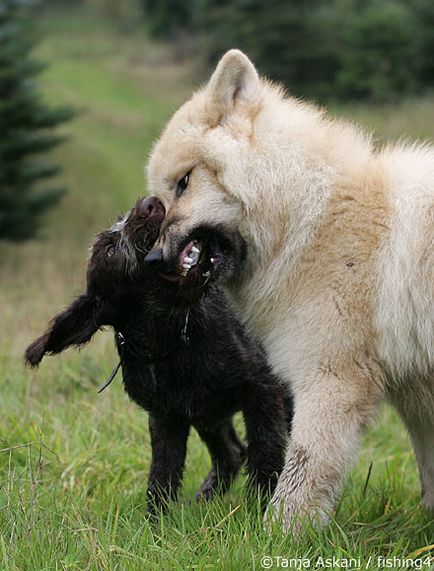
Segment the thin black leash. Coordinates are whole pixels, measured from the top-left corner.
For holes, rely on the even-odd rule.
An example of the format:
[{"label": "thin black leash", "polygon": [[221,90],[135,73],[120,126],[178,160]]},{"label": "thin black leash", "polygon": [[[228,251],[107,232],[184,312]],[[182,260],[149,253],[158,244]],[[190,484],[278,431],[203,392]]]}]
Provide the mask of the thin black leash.
[{"label": "thin black leash", "polygon": [[115,367],[106,381],[98,390],[98,394],[102,393],[112,382],[116,376],[123,363],[124,358],[125,354],[126,341],[124,337],[121,332],[116,332],[117,341],[120,348],[120,359],[118,363]]},{"label": "thin black leash", "polygon": [[[98,390],[98,394],[102,393],[114,380],[124,361],[127,345],[131,349],[133,354],[138,355],[138,351],[136,349],[131,343],[127,341],[123,334],[119,331],[116,331],[116,337],[120,350],[120,359],[118,363],[114,368],[107,380]],[[180,334],[180,340],[184,345],[188,345],[190,340],[188,335],[189,309],[186,313],[185,321]],[[174,352],[179,348],[179,343],[171,349],[145,362],[145,364],[152,364],[162,360]]]}]

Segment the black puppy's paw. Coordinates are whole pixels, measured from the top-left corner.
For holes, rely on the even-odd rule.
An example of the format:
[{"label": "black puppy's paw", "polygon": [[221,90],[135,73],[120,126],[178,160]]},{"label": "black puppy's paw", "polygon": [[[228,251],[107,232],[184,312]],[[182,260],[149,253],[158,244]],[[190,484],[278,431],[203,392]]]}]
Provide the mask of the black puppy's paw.
[{"label": "black puppy's paw", "polygon": [[167,512],[169,507],[168,503],[170,500],[170,495],[164,490],[159,489],[155,490],[148,490],[147,492],[146,515],[147,519],[153,522],[158,521],[161,515]]},{"label": "black puppy's paw", "polygon": [[148,521],[152,524],[154,524],[158,522],[161,515],[163,513],[161,509],[156,507],[156,506],[148,502],[146,509],[145,516]]},{"label": "black puppy's paw", "polygon": [[211,499],[215,494],[219,492],[219,480],[216,472],[213,468],[204,481],[201,485],[195,496],[196,501],[207,501]]},{"label": "black puppy's paw", "polygon": [[196,494],[196,501],[209,500],[216,495],[224,495],[227,491],[237,476],[243,464],[243,459],[240,453],[238,459],[229,466],[220,467],[220,469],[212,468]]}]

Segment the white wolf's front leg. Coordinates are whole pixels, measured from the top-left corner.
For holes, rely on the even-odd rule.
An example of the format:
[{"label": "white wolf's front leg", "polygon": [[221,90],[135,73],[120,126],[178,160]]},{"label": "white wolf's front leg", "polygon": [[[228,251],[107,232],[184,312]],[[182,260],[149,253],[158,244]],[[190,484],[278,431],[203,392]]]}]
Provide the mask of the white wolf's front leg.
[{"label": "white wolf's front leg", "polygon": [[375,385],[368,368],[358,365],[332,370],[330,366],[320,370],[307,382],[295,383],[294,392],[295,415],[293,421],[292,440],[287,453],[285,465],[265,517],[267,524],[270,517],[282,522],[283,528],[296,534],[300,531],[304,519],[310,520],[313,525],[320,525],[328,521],[332,512],[344,478],[357,452],[361,430],[369,421],[376,410],[380,392],[379,385]]}]

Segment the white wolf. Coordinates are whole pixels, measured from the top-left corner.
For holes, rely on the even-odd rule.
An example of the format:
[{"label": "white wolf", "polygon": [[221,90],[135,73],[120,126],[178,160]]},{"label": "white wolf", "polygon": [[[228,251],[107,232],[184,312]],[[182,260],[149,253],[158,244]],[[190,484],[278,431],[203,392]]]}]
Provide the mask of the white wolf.
[{"label": "white wolf", "polygon": [[154,148],[149,164],[149,190],[163,200],[168,214],[164,229],[148,260],[184,287],[196,287],[206,280],[223,280],[226,288],[253,333],[265,344],[273,370],[289,385],[295,400],[292,440],[272,504],[279,509],[286,529],[301,515],[327,522],[347,471],[357,451],[362,429],[372,418],[381,399],[388,399],[397,409],[409,431],[417,457],[425,507],[434,508],[434,150],[432,146],[397,144],[375,152],[369,136],[352,124],[326,117],[322,110],[285,95],[281,89],[258,77],[255,67],[243,53],[233,49],[223,57],[207,85],[176,112]]}]

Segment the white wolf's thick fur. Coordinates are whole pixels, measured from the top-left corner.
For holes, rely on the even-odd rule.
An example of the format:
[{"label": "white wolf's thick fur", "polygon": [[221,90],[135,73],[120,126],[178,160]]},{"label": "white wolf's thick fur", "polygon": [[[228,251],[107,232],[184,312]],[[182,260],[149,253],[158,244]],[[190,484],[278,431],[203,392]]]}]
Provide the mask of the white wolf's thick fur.
[{"label": "white wolf's thick fur", "polygon": [[[220,223],[239,231],[248,245],[247,262],[226,287],[247,323],[266,348],[273,368],[292,389],[295,400],[292,443],[272,504],[281,510],[285,527],[291,527],[298,513],[325,521],[333,507],[344,476],[356,453],[362,428],[371,420],[381,399],[388,398],[396,406],[411,435],[419,465],[425,506],[434,509],[434,149],[428,146],[398,144],[378,152],[372,149],[370,137],[352,124],[328,118],[317,108],[285,96],[280,89],[260,79],[247,56],[233,49],[223,57],[207,86],[192,97],[172,118],[154,150],[149,165],[149,190],[163,200],[168,211],[167,228],[159,242],[166,254],[174,237],[184,236],[198,223]],[[189,186],[179,199],[174,194],[177,180],[192,169]]]}]

